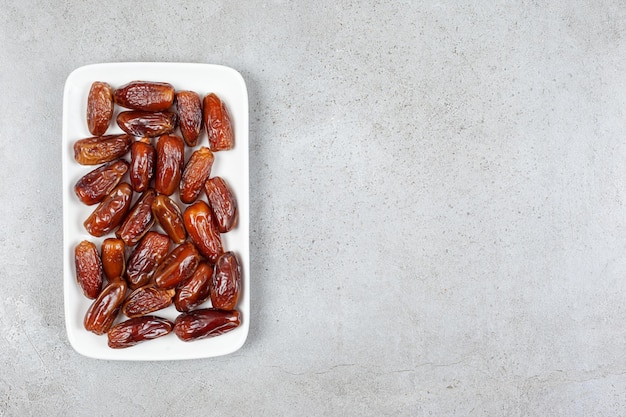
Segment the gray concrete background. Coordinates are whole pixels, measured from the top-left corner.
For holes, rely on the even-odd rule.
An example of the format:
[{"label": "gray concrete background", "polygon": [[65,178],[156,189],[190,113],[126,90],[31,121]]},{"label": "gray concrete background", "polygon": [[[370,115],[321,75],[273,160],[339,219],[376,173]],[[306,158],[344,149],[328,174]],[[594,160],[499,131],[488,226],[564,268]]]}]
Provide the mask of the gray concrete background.
[{"label": "gray concrete background", "polygon": [[[0,16],[0,176],[5,197],[0,207],[0,362],[0,416],[172,415],[605,416],[626,415],[626,4],[622,1],[509,2],[505,1],[393,2],[320,1],[212,2],[30,1],[3,1]],[[252,322],[248,341],[239,352],[221,358],[178,362],[132,363],[89,360],[75,353],[67,342],[63,318],[62,282],[61,125],[63,84],[70,71],[85,64],[112,61],[160,61],[214,63],[232,66],[243,74],[249,89],[250,106]]]}]

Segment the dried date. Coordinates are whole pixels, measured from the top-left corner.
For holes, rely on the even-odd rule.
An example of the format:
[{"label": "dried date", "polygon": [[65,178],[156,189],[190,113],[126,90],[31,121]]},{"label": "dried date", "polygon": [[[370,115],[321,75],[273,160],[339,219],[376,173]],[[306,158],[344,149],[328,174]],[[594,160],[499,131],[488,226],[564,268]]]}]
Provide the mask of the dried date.
[{"label": "dried date", "polygon": [[221,237],[218,229],[209,207],[204,201],[198,200],[187,208],[183,214],[183,220],[188,234],[200,253],[214,264],[223,252],[223,247]]},{"label": "dried date", "polygon": [[155,316],[150,315],[128,319],[110,328],[107,334],[108,338],[108,346],[115,349],[130,347],[142,342],[155,339],[169,334],[173,329],[173,323],[169,320]]},{"label": "dried date", "polygon": [[202,121],[202,114],[201,101],[197,93],[190,91],[181,91],[176,94],[176,98],[179,120],[179,125],[183,139],[188,146],[192,147],[196,146],[198,138],[200,134]]},{"label": "dried date", "polygon": [[101,249],[101,255],[104,274],[107,278],[109,282],[119,279],[122,279],[125,272],[125,244],[123,240],[114,238],[107,238],[102,242]]},{"label": "dried date", "polygon": [[90,299],[95,299],[99,294],[101,290],[103,281],[103,266],[95,244],[92,242],[85,240],[79,243],[75,248],[75,264],[77,281],[85,296]]},{"label": "dried date", "polygon": [[193,274],[199,262],[200,258],[198,251],[193,244],[189,242],[185,242],[174,249],[163,259],[154,275],[154,281],[157,287],[167,289],[174,288]]},{"label": "dried date", "polygon": [[218,229],[221,233],[225,233],[231,230],[235,227],[237,220],[237,204],[233,193],[221,177],[215,177],[208,179],[205,183],[205,191],[213,214],[214,214]]},{"label": "dried date", "polygon": [[84,222],[85,229],[92,235],[98,237],[103,236],[111,231],[121,223],[127,214],[130,207],[132,195],[132,189],[128,183],[122,183],[115,188],[98,206]]},{"label": "dried date", "polygon": [[156,151],[152,145],[149,138],[141,138],[133,143],[130,150],[131,156],[131,160],[129,172],[130,182],[133,189],[137,192],[143,192],[149,187],[150,181],[154,177],[156,158]]},{"label": "dried date", "polygon": [[225,105],[216,94],[212,93],[204,97],[203,104],[203,118],[205,127],[208,135],[209,146],[212,152],[232,149],[234,146],[234,136],[229,113]]},{"label": "dried date", "polygon": [[126,134],[120,135],[110,135],[86,138],[76,141],[73,146],[74,152],[74,157],[77,162],[82,165],[97,165],[115,160],[123,156],[128,152],[133,141],[133,137]]},{"label": "dried date", "polygon": [[79,179],[75,185],[74,190],[76,195],[82,203],[89,205],[93,205],[102,201],[119,183],[124,175],[128,170],[128,163],[123,160],[116,160],[103,165],[89,172]]},{"label": "dried date", "polygon": [[118,126],[125,132],[131,135],[141,137],[154,137],[173,132],[177,122],[177,117],[176,113],[172,112],[125,111],[118,114],[117,119]]},{"label": "dried date", "polygon": [[214,154],[206,147],[201,147],[193,152],[184,169],[180,183],[180,198],[183,203],[188,204],[194,202],[202,191],[203,186],[209,177],[214,160]]},{"label": "dried date", "polygon": [[212,278],[210,288],[210,295],[212,306],[215,308],[225,310],[231,310],[236,307],[239,297],[241,289],[241,272],[239,263],[237,258],[233,252],[227,252],[218,258],[215,268],[215,272]]},{"label": "dried date", "polygon": [[156,192],[152,189],[145,191],[126,217],[122,224],[116,232],[116,236],[124,241],[127,246],[134,246],[147,233],[154,223],[154,217],[152,211],[152,204],[156,196]]},{"label": "dried date", "polygon": [[116,280],[105,287],[100,294],[87,310],[84,320],[84,325],[85,329],[98,335],[104,334],[108,331],[115,320],[126,295],[127,285],[123,280]]},{"label": "dried date", "polygon": [[156,165],[155,190],[161,194],[172,195],[178,187],[181,178],[184,161],[184,143],[180,137],[173,135],[164,135],[159,138],[156,145],[156,150],[157,158]]},{"label": "dried date", "polygon": [[115,103],[123,107],[135,110],[150,111],[158,111],[167,110],[173,103],[175,96],[175,91],[173,86],[168,83],[145,81],[133,81],[119,88],[114,91],[114,99]]},{"label": "dried date", "polygon": [[174,243],[179,244],[183,243],[186,239],[187,235],[184,224],[181,211],[177,203],[165,195],[157,195],[152,205],[153,214],[161,227],[168,235]]},{"label": "dried date", "polygon": [[193,275],[182,283],[177,290],[174,299],[174,304],[176,309],[181,312],[187,312],[192,310],[206,301],[210,295],[210,283],[213,276],[213,268],[205,262],[200,262]]},{"label": "dried date", "polygon": [[131,289],[135,289],[148,283],[152,278],[159,264],[168,253],[170,244],[169,237],[153,231],[149,231],[137,245],[128,260],[126,271],[126,278]]},{"label": "dried date", "polygon": [[237,310],[228,311],[213,309],[199,309],[189,312],[180,314],[176,319],[174,325],[174,332],[182,341],[191,341],[220,335],[230,331],[236,328],[240,325],[240,314]]},{"label": "dried date", "polygon": [[122,309],[123,314],[130,318],[143,316],[158,310],[163,309],[171,305],[173,301],[173,297],[175,293],[175,289],[169,289],[157,288],[151,285],[138,288],[132,292],[124,303]]},{"label": "dried date", "polygon": [[114,109],[113,96],[113,91],[111,87],[108,83],[96,81],[92,83],[88,96],[87,107],[87,123],[90,133],[95,136],[102,136],[107,130],[112,117]]}]

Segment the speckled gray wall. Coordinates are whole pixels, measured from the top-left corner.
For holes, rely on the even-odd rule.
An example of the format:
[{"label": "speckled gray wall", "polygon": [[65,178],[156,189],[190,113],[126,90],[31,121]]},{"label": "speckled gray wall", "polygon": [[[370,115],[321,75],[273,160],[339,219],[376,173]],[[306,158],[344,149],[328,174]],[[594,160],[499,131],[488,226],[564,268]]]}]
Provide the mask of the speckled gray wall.
[{"label": "speckled gray wall", "polygon": [[[626,415],[626,207],[626,3],[616,0],[537,3],[528,1],[371,2],[344,1],[290,2],[238,2],[4,1],[0,15],[0,176],[5,197],[0,207],[0,364],[0,416],[168,415],[609,416]],[[97,361],[78,356],[68,343],[64,329],[62,287],[61,118],[64,80],[73,69],[86,64],[113,61],[160,61],[214,63],[232,66],[245,76],[250,98],[250,137],[252,317],[248,341],[238,353],[214,359],[173,362],[136,363]]]}]

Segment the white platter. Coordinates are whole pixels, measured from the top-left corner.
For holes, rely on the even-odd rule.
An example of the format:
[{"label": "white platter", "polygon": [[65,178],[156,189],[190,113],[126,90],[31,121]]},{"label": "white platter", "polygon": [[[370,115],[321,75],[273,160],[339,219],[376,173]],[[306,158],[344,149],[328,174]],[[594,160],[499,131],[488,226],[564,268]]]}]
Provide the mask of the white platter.
[{"label": "white platter", "polygon": [[[108,63],[84,66],[73,71],[67,78],[64,91],[62,143],[63,183],[63,216],[64,238],[63,246],[65,322],[69,341],[77,352],[91,358],[110,360],[175,360],[205,358],[229,354],[239,349],[246,340],[250,322],[249,219],[248,103],[246,84],[241,75],[232,68],[217,65],[176,63]],[[235,146],[233,150],[216,152],[211,176],[220,176],[225,179],[235,194],[238,205],[238,222],[235,229],[222,235],[225,250],[235,252],[241,264],[243,288],[237,307],[241,315],[241,325],[233,331],[216,337],[188,342],[182,342],[172,333],[166,336],[123,349],[108,348],[106,335],[98,336],[85,330],[83,326],[84,315],[91,303],[82,293],[75,279],[74,248],[82,240],[92,240],[100,250],[101,241],[113,234],[98,238],[89,235],[84,228],[83,222],[96,206],[84,206],[74,194],[74,185],[82,176],[97,167],[80,165],[74,160],[73,145],[76,140],[90,136],[86,121],[86,108],[88,92],[93,81],[103,81],[115,88],[134,80],[170,82],[178,90],[191,90],[197,92],[201,97],[212,92],[218,95],[229,109],[235,137]],[[179,313],[172,307],[153,313],[173,321]],[[116,106],[114,117],[106,134],[123,133],[115,123],[115,117],[120,111],[127,110]],[[187,156],[199,146],[209,146],[204,128],[195,149],[186,148]],[[211,307],[209,301],[200,307]],[[115,323],[124,319],[121,313]],[[207,200],[203,193],[200,198]]]}]

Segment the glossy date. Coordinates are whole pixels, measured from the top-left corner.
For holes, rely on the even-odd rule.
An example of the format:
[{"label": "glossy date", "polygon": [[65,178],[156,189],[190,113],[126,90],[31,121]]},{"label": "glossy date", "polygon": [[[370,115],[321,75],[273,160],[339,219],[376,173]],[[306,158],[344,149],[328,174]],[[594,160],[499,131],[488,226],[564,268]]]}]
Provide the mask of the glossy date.
[{"label": "glossy date", "polygon": [[177,203],[165,195],[158,195],[155,199],[152,205],[153,214],[161,227],[168,235],[174,243],[179,244],[183,243],[187,239],[187,234],[185,229],[181,211]]},{"label": "glossy date", "polygon": [[169,237],[153,231],[149,231],[137,245],[128,260],[126,271],[126,278],[131,290],[147,284],[151,280],[159,264],[168,253],[170,244]]},{"label": "glossy date", "polygon": [[96,237],[100,237],[110,232],[121,223],[129,210],[132,196],[132,189],[128,183],[122,183],[115,188],[97,207],[85,221],[84,224],[85,229],[92,235]]},{"label": "glossy date", "polygon": [[211,303],[214,308],[225,310],[231,310],[236,307],[239,297],[242,283],[241,278],[241,269],[237,258],[233,252],[227,252],[218,258],[215,268],[215,271],[211,280],[210,293]]},{"label": "glossy date", "polygon": [[101,290],[103,281],[103,266],[95,244],[92,242],[85,240],[79,243],[75,248],[75,257],[76,279],[85,296],[90,299],[95,299],[99,294]]},{"label": "glossy date", "polygon": [[201,101],[198,94],[192,91],[181,91],[176,94],[176,98],[179,120],[179,125],[183,139],[187,145],[191,147],[196,146],[198,138],[200,134],[202,121],[202,114]]},{"label": "glossy date", "polygon": [[183,220],[188,234],[200,253],[214,264],[223,252],[223,247],[221,237],[208,205],[203,200],[198,200],[187,208],[183,214]]},{"label": "glossy date", "polygon": [[124,241],[127,246],[134,246],[147,233],[154,223],[154,217],[152,211],[152,204],[156,196],[156,192],[151,188],[143,193],[135,205],[130,211],[116,232],[116,236]]},{"label": "glossy date", "polygon": [[116,160],[103,165],[89,172],[79,179],[75,185],[74,190],[76,195],[82,203],[89,205],[93,205],[102,201],[119,183],[124,175],[128,170],[128,163],[123,160]]},{"label": "glossy date", "polygon": [[105,287],[100,294],[87,310],[84,320],[84,325],[85,329],[98,335],[106,333],[114,322],[125,298],[127,287],[126,283],[122,280],[116,280]]},{"label": "glossy date", "polygon": [[157,287],[167,289],[174,288],[193,274],[199,262],[200,258],[198,251],[191,242],[185,242],[174,249],[165,257],[159,265],[154,275],[154,281]]},{"label": "glossy date", "polygon": [[205,262],[200,262],[193,275],[182,283],[178,288],[174,297],[174,304],[176,309],[181,312],[187,312],[192,310],[203,303],[209,298],[210,292],[210,283],[213,276],[213,268]]},{"label": "glossy date", "polygon": [[126,154],[129,150],[133,140],[132,136],[125,134],[120,135],[110,135],[93,137],[77,140],[73,147],[75,160],[82,165],[98,165],[102,163],[109,162],[119,158]]},{"label": "glossy date", "polygon": [[133,318],[122,322],[110,328],[107,334],[108,338],[108,346],[115,349],[127,348],[146,341],[155,339],[169,334],[173,329],[173,323],[167,319],[151,315]]},{"label": "glossy date", "polygon": [[130,318],[143,316],[150,313],[167,307],[172,304],[175,291],[174,289],[167,289],[157,288],[151,285],[147,285],[136,289],[130,295],[124,303],[122,309],[123,314]]},{"label": "glossy date", "polygon": [[179,195],[182,202],[186,204],[190,204],[195,201],[201,192],[204,184],[209,177],[214,160],[214,154],[206,147],[200,147],[198,150],[194,151],[185,166],[180,183],[180,190]]},{"label": "glossy date", "polygon": [[160,194],[171,195],[177,190],[181,178],[184,161],[184,143],[180,137],[173,135],[164,135],[159,138],[156,145],[156,152],[157,158],[156,165],[155,188]]},{"label": "glossy date", "polygon": [[237,220],[237,204],[233,193],[221,177],[214,177],[207,180],[204,186],[206,195],[216,222],[218,229],[221,233],[225,233],[231,230],[235,227]]},{"label": "glossy date", "polygon": [[111,87],[108,83],[96,81],[92,83],[88,96],[87,107],[87,123],[90,133],[95,136],[102,136],[107,130],[112,117],[114,109],[113,96],[113,91]]},{"label": "glossy date", "polygon": [[133,81],[122,86],[114,91],[114,99],[115,103],[123,107],[135,110],[152,111],[152,112],[166,110],[173,104],[175,93],[174,87],[169,83],[145,81]]},{"label": "glossy date", "polygon": [[155,137],[172,132],[176,126],[177,120],[177,115],[173,112],[157,112],[135,111],[126,111],[118,114],[117,119],[118,126],[125,132],[131,135],[141,137]]},{"label": "glossy date", "polygon": [[181,314],[176,318],[174,326],[174,332],[181,340],[186,341],[196,340],[220,335],[230,331],[236,328],[240,325],[240,314],[237,310],[229,311],[220,310],[212,309],[200,309]]},{"label": "glossy date", "polygon": [[212,93],[205,96],[203,102],[203,120],[208,136],[210,150],[214,152],[232,149],[234,146],[234,136],[229,113],[225,105],[216,94]]}]

